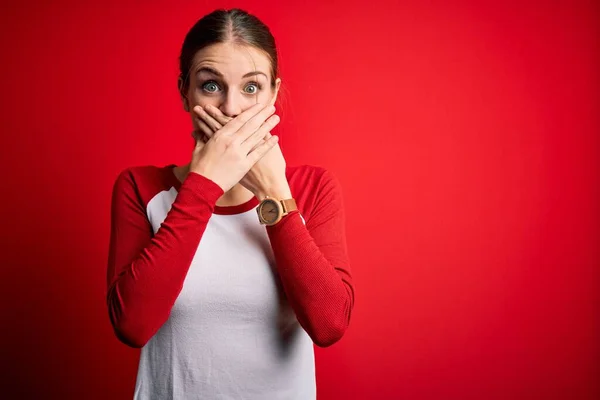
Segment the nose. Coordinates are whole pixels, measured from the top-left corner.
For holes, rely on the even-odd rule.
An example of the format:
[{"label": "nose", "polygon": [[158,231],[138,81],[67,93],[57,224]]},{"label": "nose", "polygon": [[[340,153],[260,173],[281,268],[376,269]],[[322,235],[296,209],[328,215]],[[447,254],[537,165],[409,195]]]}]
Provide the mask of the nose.
[{"label": "nose", "polygon": [[240,95],[236,93],[232,90],[233,91],[228,92],[222,102],[219,108],[222,113],[227,116],[231,118],[235,118],[235,117],[242,112],[242,102],[243,100]]}]

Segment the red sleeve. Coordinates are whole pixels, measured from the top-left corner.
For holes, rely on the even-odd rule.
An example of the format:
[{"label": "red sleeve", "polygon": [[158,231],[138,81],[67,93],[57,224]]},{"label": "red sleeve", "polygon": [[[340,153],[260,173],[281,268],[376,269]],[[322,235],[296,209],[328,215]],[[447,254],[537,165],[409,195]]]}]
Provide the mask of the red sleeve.
[{"label": "red sleeve", "polygon": [[267,226],[267,230],[284,290],[300,324],[311,337],[314,343],[321,347],[331,346],[341,338],[349,325],[354,302],[354,290],[347,252],[345,232],[345,220],[341,188],[336,178],[329,172],[325,171],[318,186],[318,193],[313,213],[304,225],[298,211],[293,211],[274,226]]},{"label": "red sleeve", "polygon": [[191,172],[183,183],[164,221],[155,236],[147,217],[146,206],[139,196],[134,177],[130,169],[119,174],[113,188],[111,210],[111,224],[107,273],[107,303],[110,320],[117,336],[123,343],[133,347],[143,347],[166,321],[181,290],[188,270],[218,198],[223,194],[223,189],[207,177]]}]

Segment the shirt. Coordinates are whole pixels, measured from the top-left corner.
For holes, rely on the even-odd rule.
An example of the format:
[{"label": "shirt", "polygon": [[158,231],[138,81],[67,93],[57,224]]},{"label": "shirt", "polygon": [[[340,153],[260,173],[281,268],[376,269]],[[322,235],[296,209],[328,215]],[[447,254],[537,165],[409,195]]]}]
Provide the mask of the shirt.
[{"label": "shirt", "polygon": [[333,174],[321,167],[305,165],[286,168],[286,176],[298,207],[274,226],[260,225],[256,211],[257,197],[237,206],[217,206],[216,202],[224,193],[220,186],[205,176],[190,171],[182,184],[173,174],[173,165],[129,167],[118,175],[112,191],[111,222],[106,298],[110,320],[116,335],[124,344],[141,349],[134,399],[290,399],[307,400],[316,398],[315,370],[313,344],[323,347],[332,345],[342,337],[349,325],[354,302],[354,290],[347,252],[343,202],[340,184]]}]

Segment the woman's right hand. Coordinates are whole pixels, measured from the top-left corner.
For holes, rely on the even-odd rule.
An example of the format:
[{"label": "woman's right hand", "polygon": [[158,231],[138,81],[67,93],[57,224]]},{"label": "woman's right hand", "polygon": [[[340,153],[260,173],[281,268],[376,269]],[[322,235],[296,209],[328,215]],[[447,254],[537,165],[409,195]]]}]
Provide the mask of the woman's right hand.
[{"label": "woman's right hand", "polygon": [[258,160],[262,158],[278,141],[278,136],[272,136],[261,144],[259,144],[272,129],[279,123],[278,115],[273,115],[275,108],[270,105],[255,104],[240,114],[220,129],[204,144],[201,137],[196,136],[196,145],[193,153],[189,171],[200,174],[213,181],[217,184],[226,192],[239,182]]}]

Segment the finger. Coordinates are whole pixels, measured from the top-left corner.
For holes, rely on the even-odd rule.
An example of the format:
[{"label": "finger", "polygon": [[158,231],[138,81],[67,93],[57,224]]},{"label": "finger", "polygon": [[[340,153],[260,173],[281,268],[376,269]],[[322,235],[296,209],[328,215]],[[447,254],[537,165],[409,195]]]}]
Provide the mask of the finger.
[{"label": "finger", "polygon": [[258,148],[261,144],[265,142],[266,140],[264,137],[262,140],[251,149],[249,153],[250,153]]},{"label": "finger", "polygon": [[204,133],[200,133],[200,138],[204,143],[208,142],[210,138]]},{"label": "finger", "polygon": [[260,128],[264,123],[275,111],[275,107],[271,106],[266,106],[247,121],[235,134],[234,143],[238,144],[242,143],[246,140]]},{"label": "finger", "polygon": [[255,145],[250,152],[254,151],[261,143],[269,139],[273,136],[270,131],[267,131],[259,143],[255,144]]},{"label": "finger", "polygon": [[193,150],[197,151],[201,150],[205,145],[205,143],[201,138],[199,135],[194,135],[195,143],[195,149]]},{"label": "finger", "polygon": [[252,166],[258,161],[272,148],[276,145],[279,139],[278,136],[272,136],[270,139],[265,141],[253,151],[248,155],[247,159],[251,166]]},{"label": "finger", "polygon": [[258,115],[258,113],[264,110],[268,106],[258,103],[256,103],[244,111],[234,118],[226,125],[220,131],[222,135],[231,135],[237,132],[241,128],[249,121],[253,118]]},{"label": "finger", "polygon": [[279,123],[280,119],[278,115],[273,115],[258,129],[244,141],[241,144],[242,150],[246,152],[246,154],[250,153],[253,149],[257,148],[259,143],[264,140],[267,133],[269,134],[269,140],[270,138],[270,131]]},{"label": "finger", "polygon": [[195,114],[200,118],[199,120],[204,122],[205,124],[211,128],[214,133],[223,127],[219,122],[205,111],[202,107],[198,106],[194,107],[194,109]]},{"label": "finger", "polygon": [[199,120],[197,121],[199,129],[202,133],[202,134],[207,136],[209,138],[213,136],[214,135],[214,131],[203,121],[201,120]]},{"label": "finger", "polygon": [[233,118],[227,116],[222,113],[218,108],[211,105],[208,105],[204,107],[204,109],[208,114],[223,126],[230,122]]},{"label": "finger", "polygon": [[206,134],[199,130],[194,130],[191,135],[195,142],[196,146],[198,146],[198,142],[201,142],[203,146],[206,142],[208,142],[209,138],[207,138]]}]

